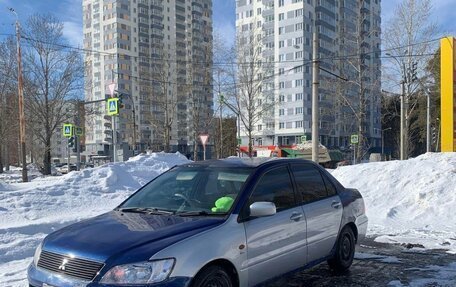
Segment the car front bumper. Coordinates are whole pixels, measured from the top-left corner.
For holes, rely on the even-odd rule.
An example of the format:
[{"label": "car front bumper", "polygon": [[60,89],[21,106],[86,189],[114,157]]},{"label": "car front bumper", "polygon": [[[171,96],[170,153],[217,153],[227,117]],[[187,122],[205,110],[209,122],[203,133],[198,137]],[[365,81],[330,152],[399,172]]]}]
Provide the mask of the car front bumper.
[{"label": "car front bumper", "polygon": [[[32,263],[28,269],[28,277],[29,287],[41,287],[45,286],[58,287],[118,287],[122,285],[109,285],[103,284],[96,282],[88,282],[78,281],[74,279],[62,276],[54,273],[48,272],[42,269],[38,268]],[[140,285],[143,287],[185,287],[189,286],[192,278],[188,277],[172,277],[162,282],[144,285]],[[138,285],[124,285],[127,286],[140,286]]]}]

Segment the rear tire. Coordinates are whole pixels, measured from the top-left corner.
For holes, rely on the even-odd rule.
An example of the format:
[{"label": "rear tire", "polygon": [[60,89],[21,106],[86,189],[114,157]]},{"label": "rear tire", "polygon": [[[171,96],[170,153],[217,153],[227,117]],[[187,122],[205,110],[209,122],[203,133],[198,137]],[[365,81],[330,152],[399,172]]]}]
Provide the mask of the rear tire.
[{"label": "rear tire", "polygon": [[192,287],[233,287],[233,282],[231,277],[225,269],[217,265],[213,265],[205,268],[199,272],[196,276],[193,281]]},{"label": "rear tire", "polygon": [[336,244],[336,249],[334,257],[328,260],[328,265],[329,263],[330,268],[338,272],[346,271],[352,264],[354,258],[355,248],[355,237],[352,229],[348,225],[342,229],[342,230],[339,236],[338,240]]}]

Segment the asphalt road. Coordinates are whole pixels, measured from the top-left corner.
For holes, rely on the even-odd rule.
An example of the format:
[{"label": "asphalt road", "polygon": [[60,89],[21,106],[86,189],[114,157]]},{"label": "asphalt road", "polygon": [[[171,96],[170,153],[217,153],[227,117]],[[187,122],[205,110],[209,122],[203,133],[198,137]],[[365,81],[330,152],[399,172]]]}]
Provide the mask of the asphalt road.
[{"label": "asphalt road", "polygon": [[418,287],[435,287],[439,286],[450,287],[456,287],[456,255],[449,254],[442,250],[426,250],[419,248],[412,248],[406,246],[376,243],[371,239],[366,239],[362,244],[357,246],[354,262],[350,270],[342,274],[336,274],[331,271],[325,262],[311,269],[295,273],[290,276],[284,277],[277,280],[266,285],[268,287],[291,286],[313,287],[320,286],[356,287],[367,286],[382,286],[401,287],[405,286]]}]

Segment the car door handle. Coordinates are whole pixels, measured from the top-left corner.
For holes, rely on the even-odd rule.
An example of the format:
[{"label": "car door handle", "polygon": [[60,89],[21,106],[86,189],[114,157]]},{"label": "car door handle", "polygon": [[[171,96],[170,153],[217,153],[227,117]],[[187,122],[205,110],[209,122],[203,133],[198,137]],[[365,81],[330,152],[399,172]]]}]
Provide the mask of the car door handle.
[{"label": "car door handle", "polygon": [[290,220],[297,221],[299,221],[303,216],[303,214],[301,213],[293,213],[290,218]]},{"label": "car door handle", "polygon": [[335,202],[332,202],[331,206],[336,209],[339,209],[341,207],[341,203],[339,202],[333,201]]}]

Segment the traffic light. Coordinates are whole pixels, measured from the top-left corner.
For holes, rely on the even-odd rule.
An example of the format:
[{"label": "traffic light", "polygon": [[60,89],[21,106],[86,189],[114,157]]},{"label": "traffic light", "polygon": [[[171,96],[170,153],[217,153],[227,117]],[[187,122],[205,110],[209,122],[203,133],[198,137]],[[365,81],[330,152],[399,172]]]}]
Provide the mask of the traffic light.
[{"label": "traffic light", "polygon": [[74,143],[74,145],[72,151],[75,153],[77,153],[78,145],[79,144],[77,139]]},{"label": "traffic light", "polygon": [[434,127],[432,127],[431,130],[432,139],[432,143],[435,144],[437,140],[436,128]]},{"label": "traffic light", "polygon": [[68,147],[70,148],[74,147],[75,140],[74,136],[70,137],[68,139]]},{"label": "traffic light", "polygon": [[125,107],[125,106],[123,102],[123,94],[121,94],[120,93],[118,102],[119,108],[120,109],[126,108]]}]

